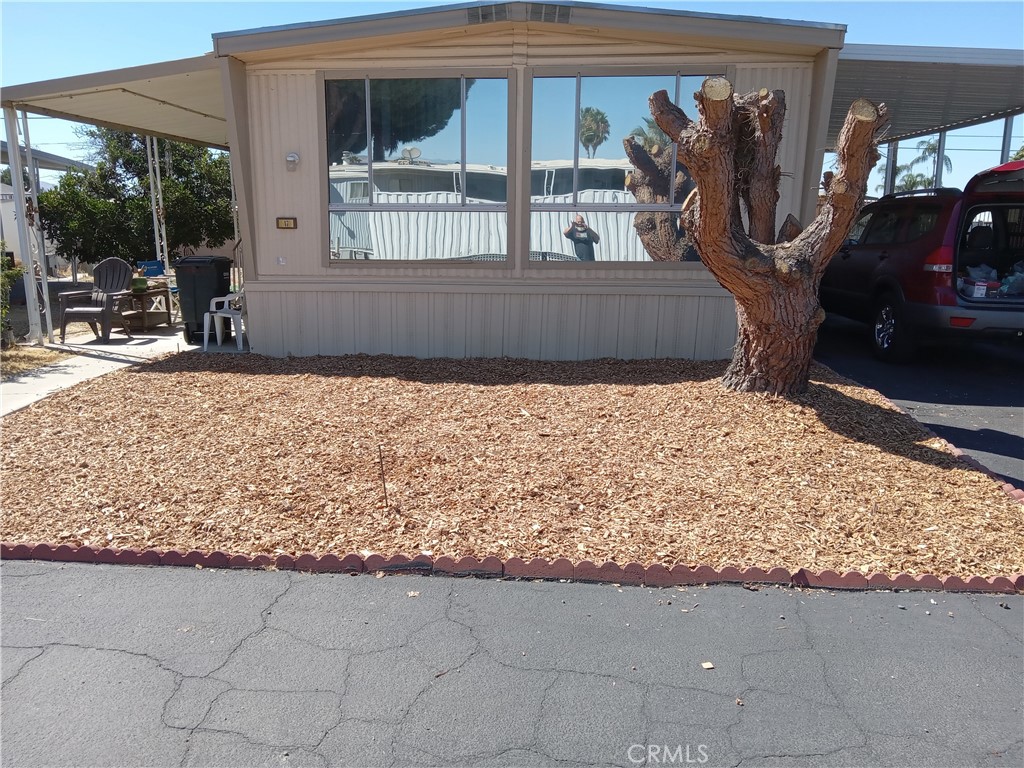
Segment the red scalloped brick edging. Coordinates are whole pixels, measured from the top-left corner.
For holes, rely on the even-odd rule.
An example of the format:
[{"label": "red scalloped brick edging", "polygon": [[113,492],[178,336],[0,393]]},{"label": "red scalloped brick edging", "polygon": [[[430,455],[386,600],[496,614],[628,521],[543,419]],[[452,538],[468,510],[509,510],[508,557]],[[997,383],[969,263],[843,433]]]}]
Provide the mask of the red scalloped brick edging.
[{"label": "red scalloped brick edging", "polygon": [[622,566],[610,561],[599,564],[586,560],[576,564],[563,558],[552,561],[537,557],[528,562],[514,557],[504,562],[493,556],[483,558],[467,557],[462,558],[396,555],[388,557],[375,554],[363,557],[352,553],[344,556],[303,554],[298,556],[233,555],[219,551],[207,553],[195,550],[189,552],[81,547],[65,545],[0,543],[0,559],[215,568],[275,569],[319,573],[389,573],[571,581],[654,587],[733,583],[789,586],[836,590],[899,590],[1002,593],[1024,593],[1024,573],[990,578],[899,574],[862,573],[851,571],[841,574],[831,570],[814,572],[801,568],[794,572],[778,567],[769,569],[724,567],[718,570],[707,566],[674,565],[670,568],[660,564],[646,566],[633,562]]}]

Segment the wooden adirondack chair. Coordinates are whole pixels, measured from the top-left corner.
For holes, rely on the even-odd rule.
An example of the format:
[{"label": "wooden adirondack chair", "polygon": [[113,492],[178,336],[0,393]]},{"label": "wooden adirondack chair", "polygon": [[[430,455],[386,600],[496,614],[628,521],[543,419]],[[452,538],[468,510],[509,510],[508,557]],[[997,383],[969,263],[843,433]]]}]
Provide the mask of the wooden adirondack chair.
[{"label": "wooden adirondack chair", "polygon": [[130,288],[133,275],[133,268],[120,258],[103,259],[93,270],[93,288],[89,290],[63,292],[59,294],[61,317],[61,343],[64,343],[68,322],[87,322],[97,337],[101,337],[104,343],[108,342],[114,320],[118,321],[128,337],[132,338],[126,318],[122,315],[122,304],[131,294]]}]

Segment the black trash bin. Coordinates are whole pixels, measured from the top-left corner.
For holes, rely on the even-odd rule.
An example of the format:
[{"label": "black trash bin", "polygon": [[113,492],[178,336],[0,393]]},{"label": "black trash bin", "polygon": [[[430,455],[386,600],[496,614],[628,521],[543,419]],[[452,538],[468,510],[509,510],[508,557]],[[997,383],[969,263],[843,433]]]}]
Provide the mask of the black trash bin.
[{"label": "black trash bin", "polygon": [[[225,296],[230,292],[230,271],[232,260],[228,257],[213,255],[195,255],[185,257],[175,262],[174,267],[182,320],[184,327],[183,333],[185,342],[189,344],[202,344],[204,314],[208,311],[213,298]],[[230,336],[230,320],[225,319],[225,335]]]}]

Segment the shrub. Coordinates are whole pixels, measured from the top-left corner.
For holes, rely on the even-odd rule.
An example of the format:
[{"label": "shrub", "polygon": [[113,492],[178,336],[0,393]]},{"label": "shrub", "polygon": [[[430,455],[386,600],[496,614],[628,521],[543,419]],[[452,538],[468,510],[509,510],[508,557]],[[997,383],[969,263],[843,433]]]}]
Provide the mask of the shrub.
[{"label": "shrub", "polygon": [[24,270],[20,267],[15,267],[11,268],[4,268],[0,274],[0,329],[6,329],[8,325],[8,317],[11,289],[15,282],[23,276]]}]

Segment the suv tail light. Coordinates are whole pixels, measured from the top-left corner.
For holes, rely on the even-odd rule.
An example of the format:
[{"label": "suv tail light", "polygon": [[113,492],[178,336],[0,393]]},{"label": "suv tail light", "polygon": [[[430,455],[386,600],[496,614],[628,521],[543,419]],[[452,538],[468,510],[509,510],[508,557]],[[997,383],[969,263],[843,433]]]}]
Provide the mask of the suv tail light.
[{"label": "suv tail light", "polygon": [[953,248],[950,246],[941,246],[929,254],[923,264],[923,268],[926,272],[943,273],[953,274]]},{"label": "suv tail light", "polygon": [[957,302],[953,276],[954,267],[953,262],[954,250],[952,246],[943,245],[930,252],[923,262],[922,267],[925,274],[921,282],[922,291],[912,299],[921,301],[925,303],[943,306],[956,306]]}]

